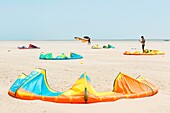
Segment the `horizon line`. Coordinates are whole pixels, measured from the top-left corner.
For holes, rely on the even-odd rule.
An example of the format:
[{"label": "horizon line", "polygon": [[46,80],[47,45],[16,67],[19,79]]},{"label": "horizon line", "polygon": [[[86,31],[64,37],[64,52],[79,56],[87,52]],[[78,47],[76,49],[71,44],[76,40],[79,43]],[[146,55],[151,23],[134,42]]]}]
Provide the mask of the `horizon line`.
[{"label": "horizon line", "polygon": [[[20,39],[16,40],[18,39],[12,40],[1,40],[0,38],[0,41],[77,41],[73,39],[41,39],[43,40],[35,39],[36,40],[32,39],[24,39],[26,40],[22,39]],[[140,39],[90,39],[93,41],[135,41]],[[153,41],[170,41],[170,39],[166,39],[168,38],[164,39],[146,39],[144,40]]]}]

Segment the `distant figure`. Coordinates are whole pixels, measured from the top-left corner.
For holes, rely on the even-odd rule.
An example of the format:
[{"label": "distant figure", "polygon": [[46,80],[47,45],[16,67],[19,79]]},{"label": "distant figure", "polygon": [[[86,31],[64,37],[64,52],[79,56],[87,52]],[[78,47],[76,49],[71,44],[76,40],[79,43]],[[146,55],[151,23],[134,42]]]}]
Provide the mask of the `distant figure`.
[{"label": "distant figure", "polygon": [[145,41],[144,36],[141,36],[141,40],[139,40],[142,44],[142,48],[144,54],[145,48],[144,50],[145,46]]},{"label": "distant figure", "polygon": [[83,38],[88,40],[88,44],[91,44],[91,41],[89,37],[87,36],[83,36],[85,37]]}]

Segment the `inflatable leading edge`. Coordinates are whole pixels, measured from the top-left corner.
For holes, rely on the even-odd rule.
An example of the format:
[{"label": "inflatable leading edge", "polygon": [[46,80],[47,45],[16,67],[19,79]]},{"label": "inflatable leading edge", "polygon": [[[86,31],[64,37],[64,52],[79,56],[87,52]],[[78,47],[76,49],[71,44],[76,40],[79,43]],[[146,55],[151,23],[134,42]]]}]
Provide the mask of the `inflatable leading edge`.
[{"label": "inflatable leading edge", "polygon": [[146,80],[141,76],[140,76],[136,79],[133,78],[122,73],[119,73],[117,77],[114,82],[113,89],[113,91],[109,92],[96,92],[91,83],[91,81],[89,77],[86,73],[83,73],[70,89],[64,92],[59,92],[55,91],[49,87],[49,86],[46,79],[46,70],[42,69],[37,69],[33,71],[27,76],[25,74],[21,74],[11,87],[9,90],[8,94],[13,97],[21,99],[30,100],[40,100],[53,102],[60,103],[87,103],[106,102],[115,101],[119,99],[125,98],[129,99],[130,98],[137,98],[146,97],[154,95],[158,92],[158,88],[148,81]]}]

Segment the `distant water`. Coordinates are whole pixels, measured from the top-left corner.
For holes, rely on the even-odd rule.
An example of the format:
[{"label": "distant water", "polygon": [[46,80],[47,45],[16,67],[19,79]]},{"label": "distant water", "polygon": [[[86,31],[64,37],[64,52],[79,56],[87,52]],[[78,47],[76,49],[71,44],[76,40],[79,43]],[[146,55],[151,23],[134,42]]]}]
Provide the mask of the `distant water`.
[{"label": "distant water", "polygon": [[[140,39],[141,38],[137,39],[90,39],[93,41],[139,41]],[[76,41],[73,39],[74,40],[69,40],[59,39],[57,40],[0,40],[1,41]],[[146,41],[170,41],[170,39],[146,39]]]},{"label": "distant water", "polygon": [[[137,39],[90,39],[93,41],[139,41],[140,39],[141,38]],[[170,41],[170,39],[146,39],[146,41]],[[76,41],[74,40],[40,40],[43,41]]]},{"label": "distant water", "polygon": [[[95,41],[139,41],[141,39],[100,39],[98,40],[92,40]],[[148,41],[170,41],[170,39],[145,39]]]}]

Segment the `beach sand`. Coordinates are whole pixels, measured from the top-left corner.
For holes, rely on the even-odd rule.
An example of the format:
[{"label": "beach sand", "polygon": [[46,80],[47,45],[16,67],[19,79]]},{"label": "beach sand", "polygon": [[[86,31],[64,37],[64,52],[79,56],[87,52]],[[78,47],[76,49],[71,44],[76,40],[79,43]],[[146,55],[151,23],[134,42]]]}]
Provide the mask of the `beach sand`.
[{"label": "beach sand", "polygon": [[[91,49],[91,46],[81,42],[77,41],[0,41],[0,113],[87,113],[85,112],[92,113],[170,113],[170,107],[168,107],[170,104],[170,71],[170,42],[162,41],[147,41],[146,48],[153,49],[157,49],[166,52],[166,55],[144,56],[129,56],[123,55],[123,52],[130,49],[141,50],[141,46],[139,42],[133,41],[92,41],[92,45],[99,44],[100,46],[110,44],[114,45],[117,48],[113,49]],[[17,78],[19,74],[23,73],[28,74],[36,68],[41,68],[46,69],[48,82],[51,88],[57,91],[64,91],[68,90],[79,77],[82,73],[86,72],[90,76],[91,80],[93,86],[97,92],[108,91],[113,91],[113,83],[115,79],[119,72],[121,72],[134,77],[141,75],[149,81],[158,87],[159,87],[159,91],[156,95],[149,97],[134,99],[121,99],[114,102],[108,102],[89,104],[64,104],[35,100],[33,101],[16,99],[8,95],[8,91],[9,89]],[[57,61],[39,60],[39,56],[42,51],[46,53],[51,52],[56,56],[63,52],[69,56],[69,52],[75,52],[83,56],[85,58],[79,60]],[[41,49],[27,50],[20,50],[16,47],[24,45],[27,46],[31,43],[41,47]]]}]

